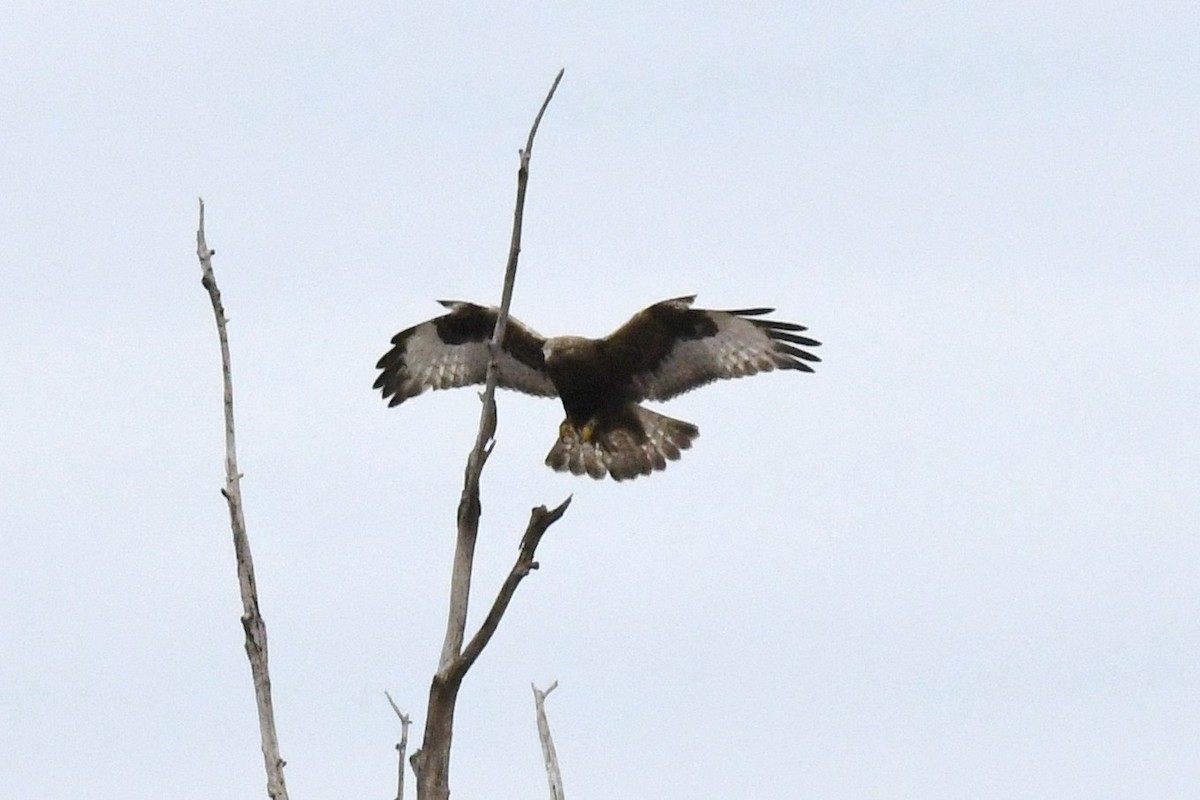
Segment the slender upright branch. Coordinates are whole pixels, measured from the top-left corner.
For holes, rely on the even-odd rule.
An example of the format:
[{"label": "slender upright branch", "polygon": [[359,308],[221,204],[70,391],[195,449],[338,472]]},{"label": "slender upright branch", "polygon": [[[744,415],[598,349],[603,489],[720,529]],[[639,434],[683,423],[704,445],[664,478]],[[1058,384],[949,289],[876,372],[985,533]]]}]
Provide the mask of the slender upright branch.
[{"label": "slender upright branch", "polygon": [[398,784],[396,800],[403,800],[404,796],[405,761],[409,728],[411,724],[411,718],[406,714],[402,712],[391,696],[389,692],[385,691],[386,698],[401,722],[401,737],[396,746],[398,757]]},{"label": "slender upright branch", "polygon": [[[469,659],[463,651],[474,553],[481,510],[480,497],[480,475],[493,447],[496,424],[495,392],[498,380],[496,355],[504,339],[518,264],[529,165],[537,129],[563,75],[560,70],[539,110],[520,156],[513,226],[500,308],[490,344],[490,357],[482,400],[480,423],[475,444],[468,457],[457,515],[457,536],[451,583],[447,628],[437,671],[431,683],[422,747],[411,758],[417,778],[419,800],[446,800],[449,796],[449,761],[455,705],[462,678],[491,636],[511,596],[511,590],[500,606],[488,632],[480,638]],[[540,511],[553,518],[544,527],[548,526],[565,511],[566,502],[553,512]]]},{"label": "slender upright branch", "polygon": [[204,207],[202,198],[199,204],[199,221],[197,233],[197,253],[202,271],[202,283],[210,298],[217,326],[222,362],[226,455],[225,459],[226,483],[221,492],[226,499],[230,516],[240,593],[243,606],[241,621],[245,636],[245,649],[250,663],[260,726],[261,747],[267,776],[267,789],[270,800],[287,800],[288,796],[283,774],[284,762],[280,756],[275,724],[268,666],[267,637],[265,624],[259,609],[251,550],[246,531],[236,454],[230,351],[226,327],[227,320],[212,266],[213,251],[206,245]]},{"label": "slender upright branch", "polygon": [[545,700],[548,695],[557,688],[559,682],[555,681],[544,691],[539,690],[535,685],[531,684],[535,700],[536,716],[536,722],[543,754],[550,792],[550,800],[564,800],[564,795],[561,775],[545,709]]},{"label": "slender upright branch", "polygon": [[496,355],[504,339],[514,287],[520,248],[529,165],[535,136],[541,120],[565,72],[560,69],[532,125],[525,148],[521,151],[512,231],[499,312],[490,344],[491,355],[483,394],[480,423],[475,444],[468,457],[457,516],[458,532],[453,566],[447,630],[438,669],[443,671],[460,652],[465,634],[474,551],[481,509],[479,483],[484,464],[491,452],[496,426],[496,409],[494,397],[498,379]]}]

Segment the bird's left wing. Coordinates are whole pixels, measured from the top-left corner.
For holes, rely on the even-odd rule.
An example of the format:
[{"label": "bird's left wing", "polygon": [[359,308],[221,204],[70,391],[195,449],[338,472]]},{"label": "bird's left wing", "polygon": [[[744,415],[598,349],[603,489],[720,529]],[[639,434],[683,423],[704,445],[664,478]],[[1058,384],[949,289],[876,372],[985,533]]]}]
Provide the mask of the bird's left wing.
[{"label": "bird's left wing", "polygon": [[[440,301],[450,312],[400,332],[391,339],[393,347],[380,358],[376,366],[380,371],[374,385],[388,401],[389,406],[394,406],[429,389],[447,389],[485,382],[489,356],[488,345],[493,333],[498,313],[497,309],[459,301]],[[497,356],[498,386],[535,395],[556,397],[556,390],[544,368],[543,337],[511,316],[508,320],[501,349]]]},{"label": "bird's left wing", "polygon": [[819,362],[819,357],[802,348],[819,346],[819,342],[799,334],[806,327],[793,323],[758,318],[774,311],[769,308],[730,310],[693,309],[694,295],[661,302],[643,310],[604,341],[614,363],[623,366],[639,399],[664,400],[719,379],[736,378],[777,369],[790,369],[813,372],[808,362]]}]

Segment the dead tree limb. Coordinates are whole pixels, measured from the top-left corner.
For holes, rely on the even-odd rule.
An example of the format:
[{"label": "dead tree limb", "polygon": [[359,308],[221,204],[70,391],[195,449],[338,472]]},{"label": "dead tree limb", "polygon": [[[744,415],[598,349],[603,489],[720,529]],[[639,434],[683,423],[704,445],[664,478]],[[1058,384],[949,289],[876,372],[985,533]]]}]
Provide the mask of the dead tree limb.
[{"label": "dead tree limb", "polygon": [[564,800],[564,795],[561,775],[545,709],[545,700],[548,695],[557,688],[559,682],[555,681],[543,692],[531,683],[535,701],[537,727],[545,764],[549,786],[551,800]]},{"label": "dead tree limb", "polygon": [[[417,778],[419,800],[446,800],[449,796],[449,764],[454,712],[461,681],[493,634],[517,584],[534,566],[533,553],[545,530],[565,512],[569,499],[551,512],[541,507],[534,510],[521,550],[523,558],[528,540],[533,542],[525,565],[520,557],[483,625],[464,652],[463,647],[465,636],[474,553],[481,510],[479,485],[483,467],[492,450],[496,426],[495,392],[498,379],[496,356],[505,335],[519,255],[529,166],[535,134],[564,73],[560,70],[542,104],[532,126],[524,149],[520,151],[513,225],[500,308],[490,345],[491,354],[483,394],[479,429],[465,469],[464,485],[457,512],[457,535],[451,582],[447,629],[437,671],[431,683],[422,748],[413,754],[412,762]],[[540,526],[540,531],[533,535],[529,532]]]},{"label": "dead tree limb", "polygon": [[398,784],[396,800],[404,800],[405,755],[407,746],[408,735],[411,719],[408,715],[402,712],[391,696],[389,692],[385,691],[386,698],[401,722],[401,737],[396,746],[398,757]]},{"label": "dead tree limb", "polygon": [[259,609],[251,550],[246,532],[236,455],[230,350],[227,335],[227,320],[212,266],[213,251],[206,245],[204,207],[202,198],[199,203],[199,220],[197,234],[197,252],[202,272],[202,284],[207,291],[213,308],[220,345],[222,363],[226,454],[225,461],[226,483],[221,492],[226,499],[230,516],[240,593],[243,606],[241,621],[245,636],[245,648],[250,664],[259,719],[261,746],[267,777],[268,796],[273,800],[287,800],[288,796],[283,773],[284,762],[280,756],[275,724],[268,666],[267,635],[265,623]]},{"label": "dead tree limb", "polygon": [[475,444],[468,457],[457,516],[458,534],[452,575],[451,594],[447,631],[438,668],[443,670],[460,652],[465,634],[473,556],[481,509],[479,483],[484,465],[491,452],[496,426],[496,409],[494,397],[498,379],[496,355],[505,334],[514,286],[520,247],[529,166],[534,139],[541,120],[563,75],[560,69],[533,123],[525,147],[520,153],[514,220],[499,312],[490,345],[492,356],[489,362],[482,402],[481,418]]},{"label": "dead tree limb", "polygon": [[539,568],[539,564],[535,559],[536,549],[545,533],[551,525],[563,516],[571,501],[570,496],[553,510],[547,510],[545,506],[539,506],[531,510],[530,520],[523,538],[517,560],[506,578],[480,628],[467,644],[459,658],[452,663],[448,674],[452,677],[457,674],[459,678],[473,665],[494,634],[519,584],[531,571]]}]

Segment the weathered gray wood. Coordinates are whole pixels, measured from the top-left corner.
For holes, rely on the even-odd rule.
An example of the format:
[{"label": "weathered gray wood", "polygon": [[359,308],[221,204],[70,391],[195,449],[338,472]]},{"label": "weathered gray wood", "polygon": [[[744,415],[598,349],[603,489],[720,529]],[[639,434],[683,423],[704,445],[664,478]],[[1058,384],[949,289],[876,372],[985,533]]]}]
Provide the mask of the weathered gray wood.
[{"label": "weathered gray wood", "polygon": [[551,800],[565,800],[561,775],[545,709],[545,701],[547,696],[557,688],[559,682],[555,681],[544,691],[539,690],[535,685],[531,684],[535,700],[536,716],[536,722],[547,774]]},{"label": "weathered gray wood", "polygon": [[243,606],[241,621],[245,636],[245,648],[250,664],[259,719],[261,746],[267,777],[267,792],[271,800],[289,800],[283,773],[285,763],[280,756],[274,716],[269,673],[266,626],[259,608],[252,556],[245,524],[236,454],[230,350],[227,333],[227,320],[212,266],[213,251],[206,245],[204,204],[201,198],[199,205],[199,221],[197,233],[197,252],[202,272],[202,284],[208,293],[216,321],[221,353],[224,390],[225,458],[226,483],[222,491],[229,509],[240,593]]}]

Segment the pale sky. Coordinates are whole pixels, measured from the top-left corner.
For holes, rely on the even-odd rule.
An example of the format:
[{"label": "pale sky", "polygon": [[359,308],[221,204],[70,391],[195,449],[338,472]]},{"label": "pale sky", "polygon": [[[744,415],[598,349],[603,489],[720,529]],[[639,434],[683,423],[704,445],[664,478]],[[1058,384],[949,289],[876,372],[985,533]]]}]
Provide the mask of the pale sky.
[{"label": "pale sky", "polygon": [[652,301],[698,292],[701,307],[773,306],[824,342],[817,374],[774,374],[708,387],[658,409],[700,425],[698,445],[664,472],[623,485],[553,473],[541,464],[563,414],[557,402],[502,394],[497,448],[485,476],[474,607],[485,608],[512,561],[531,506],[575,498],[461,693],[451,783],[455,799],[547,796],[529,683],[561,682],[547,705],[569,798],[808,798],[1001,799],[1192,798],[1200,781],[1200,369],[1200,10],[1192,3],[709,4],[703,11],[615,3],[588,9],[532,4],[64,4],[8,3],[0,27],[0,229],[7,317],[0,329],[0,796],[18,798],[266,797],[223,486],[219,352],[195,257],[196,197],[207,200],[209,241],[229,314],[246,513],[270,642],[279,734],[292,798],[394,797],[396,724],[384,689],[420,723],[443,632],[457,497],[479,414],[474,391],[438,392],[390,410],[371,389],[375,362],[396,331],[439,313],[438,298],[499,301],[520,145],[557,69],[567,70],[535,145],[514,314],[544,334],[604,335]]}]

